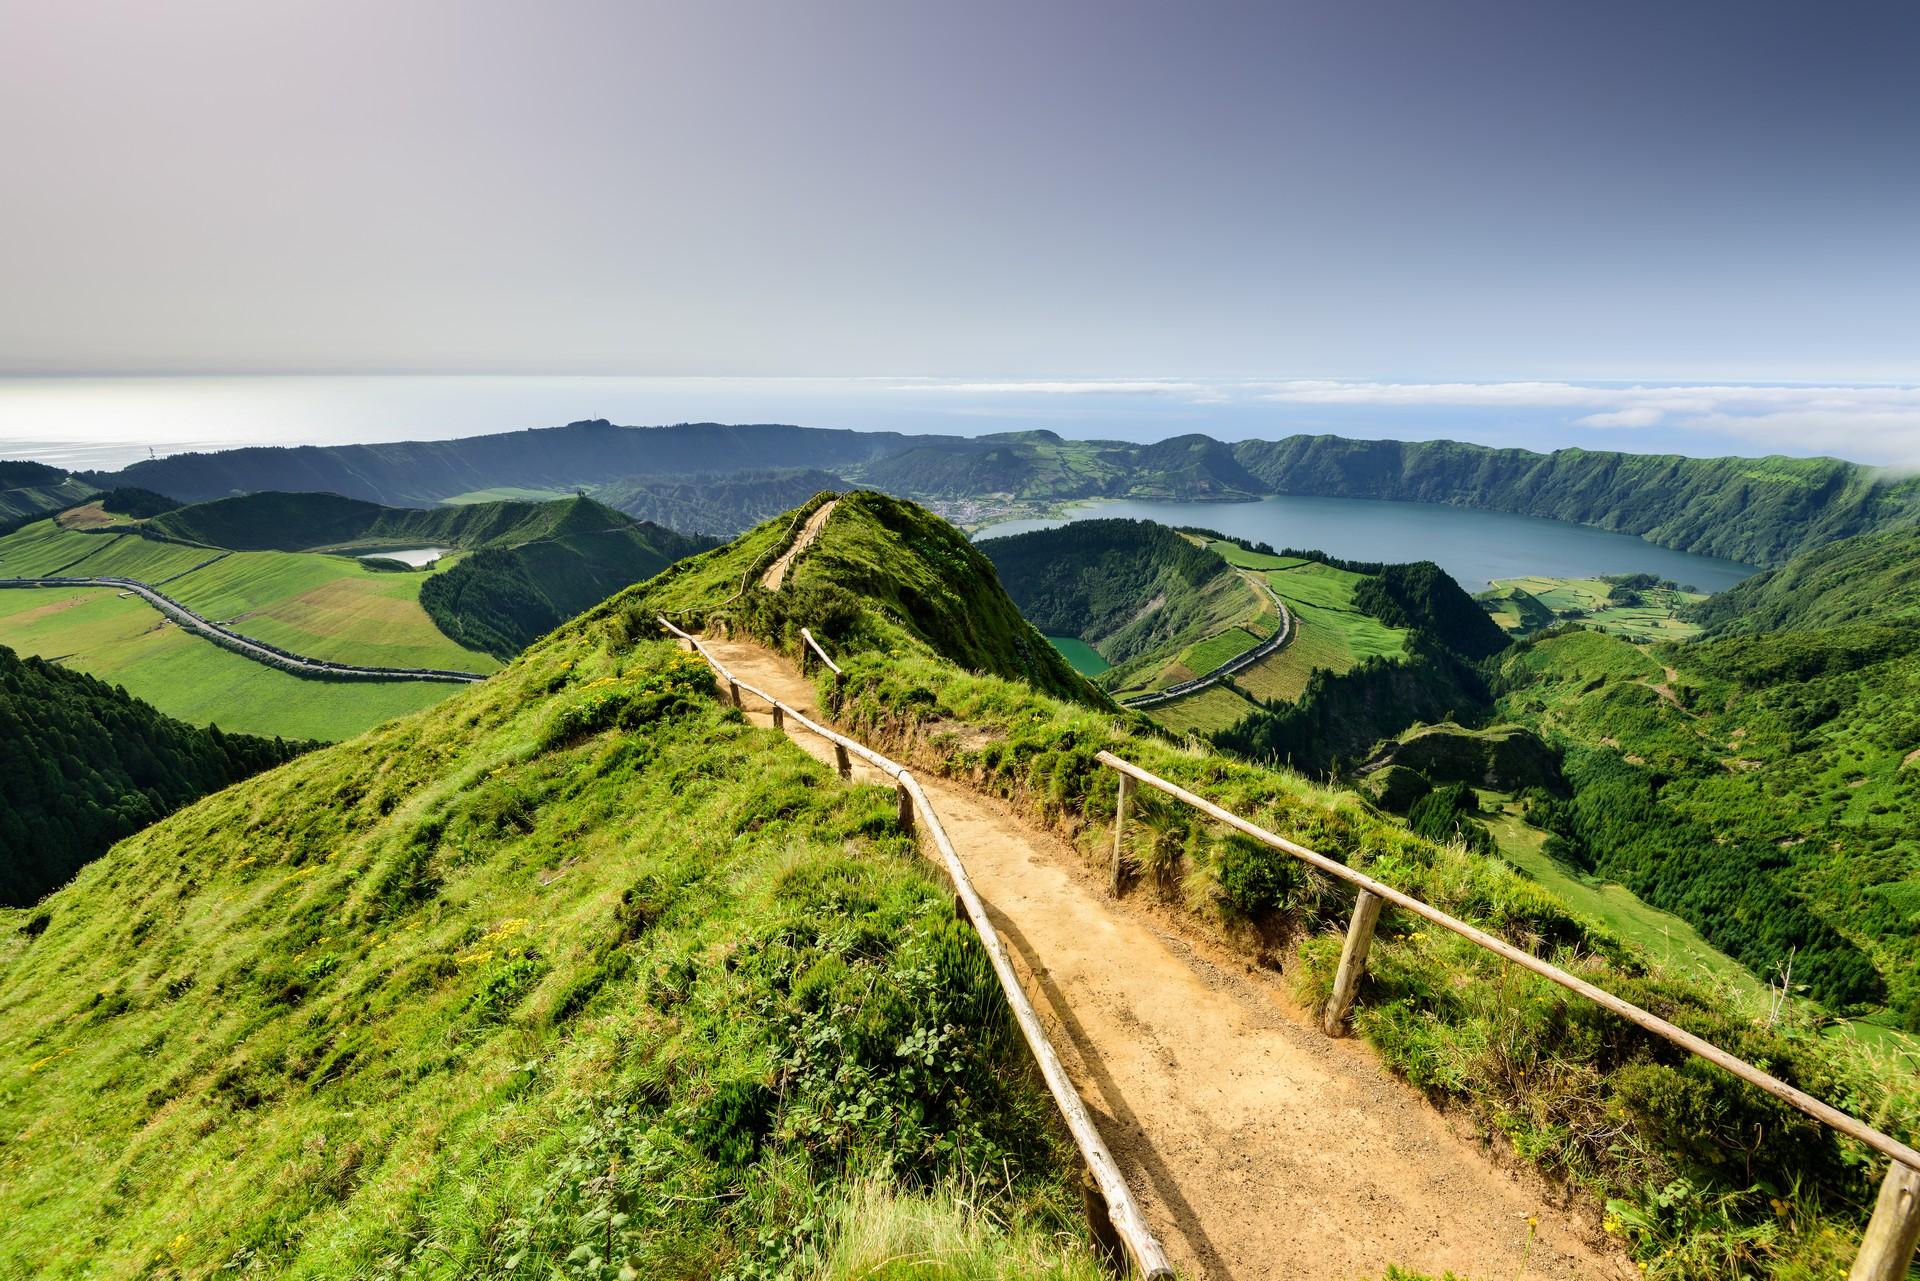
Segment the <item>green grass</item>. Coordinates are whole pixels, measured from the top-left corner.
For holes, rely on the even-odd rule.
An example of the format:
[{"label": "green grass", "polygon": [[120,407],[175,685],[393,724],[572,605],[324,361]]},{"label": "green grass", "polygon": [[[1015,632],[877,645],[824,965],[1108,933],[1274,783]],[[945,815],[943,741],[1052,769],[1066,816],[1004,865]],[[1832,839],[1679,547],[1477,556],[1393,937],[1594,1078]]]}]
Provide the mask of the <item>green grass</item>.
[{"label": "green grass", "polygon": [[247,1271],[290,1278],[419,1275],[510,1277],[885,1275],[884,1243],[920,1235],[978,1275],[994,1261],[1078,1281],[1091,1275],[1064,1143],[978,942],[952,915],[950,894],[895,824],[892,791],[845,785],[779,734],[751,728],[716,697],[706,666],[662,642],[627,646],[595,627],[549,640],[501,676],[422,714],[221,792],[123,842],[44,903],[45,932],[8,931],[0,946],[0,1275],[133,1277]]},{"label": "green grass", "polygon": [[452,506],[504,501],[524,501],[537,502],[563,499],[575,496],[575,489],[510,486],[497,486],[467,492],[438,500],[443,505]]},{"label": "green grass", "polygon": [[348,738],[384,721],[431,706],[453,694],[460,687],[435,681],[339,682],[300,678],[244,658],[167,623],[149,605],[108,588],[0,589],[0,642],[23,654],[38,654],[120,686],[164,712],[190,723],[267,736],[337,740]]},{"label": "green grass", "polygon": [[1625,887],[1562,865],[1542,851],[1547,834],[1526,823],[1509,796],[1476,789],[1486,813],[1485,824],[1502,855],[1571,909],[1600,923],[1614,934],[1634,944],[1664,966],[1721,986],[1735,997],[1749,1014],[1763,1010],[1767,988],[1745,968],[1710,944],[1684,919],[1644,904]]},{"label": "green grass", "polygon": [[[485,673],[499,668],[497,659],[460,646],[441,632],[418,603],[419,591],[429,572],[378,572],[349,557],[272,551],[227,553],[124,535],[89,534],[55,529],[50,522],[33,525],[0,540],[0,576],[118,576],[157,585],[185,606],[250,636],[307,657],[368,666],[432,667]],[[431,572],[443,572],[459,562],[457,555],[440,560]],[[67,651],[60,637],[52,636],[46,656]]]},{"label": "green grass", "polygon": [[1047,640],[1064,656],[1077,672],[1086,676],[1095,676],[1112,666],[1091,646],[1077,638],[1048,636]]},{"label": "green grass", "polygon": [[1206,545],[1236,567],[1257,570],[1287,569],[1316,563],[1298,557],[1285,557],[1252,551],[1231,542],[1220,540],[1209,540]]},{"label": "green grass", "polygon": [[1211,636],[1186,650],[1179,660],[1188,669],[1200,673],[1210,672],[1260,644],[1261,638],[1243,627],[1237,626]]},{"label": "green grass", "polygon": [[1181,733],[1207,733],[1234,724],[1254,709],[1254,705],[1241,695],[1221,685],[1215,685],[1194,693],[1140,709],[1148,717],[1168,729]]},{"label": "green grass", "polygon": [[[1292,702],[1300,698],[1313,671],[1347,672],[1370,656],[1397,660],[1406,658],[1405,633],[1353,608],[1353,592],[1363,576],[1316,562],[1291,560],[1288,568],[1271,569],[1265,577],[1286,603],[1295,619],[1295,635],[1278,651],[1255,662],[1234,678],[1249,692],[1262,700]],[[1278,561],[1282,558],[1241,553],[1256,560]]]},{"label": "green grass", "polygon": [[[1637,590],[1641,604],[1617,605],[1610,603],[1615,587],[1602,579],[1531,576],[1493,581],[1491,596],[1516,589],[1527,593],[1558,618],[1576,617],[1589,627],[1637,641],[1684,640],[1698,634],[1700,627],[1685,617],[1691,608],[1707,598],[1705,594],[1654,587]],[[1509,609],[1505,618],[1495,618],[1511,631],[1527,630],[1518,614]]]}]

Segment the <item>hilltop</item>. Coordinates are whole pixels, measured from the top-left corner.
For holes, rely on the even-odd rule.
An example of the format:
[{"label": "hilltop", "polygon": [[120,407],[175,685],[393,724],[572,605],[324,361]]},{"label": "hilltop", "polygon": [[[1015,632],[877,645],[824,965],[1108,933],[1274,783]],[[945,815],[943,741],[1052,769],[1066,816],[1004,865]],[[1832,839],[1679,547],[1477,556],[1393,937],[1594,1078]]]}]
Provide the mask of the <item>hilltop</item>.
[{"label": "hilltop", "polygon": [[16,461],[0,461],[0,534],[49,513],[85,500],[97,492],[97,488],[61,469],[34,462]]}]

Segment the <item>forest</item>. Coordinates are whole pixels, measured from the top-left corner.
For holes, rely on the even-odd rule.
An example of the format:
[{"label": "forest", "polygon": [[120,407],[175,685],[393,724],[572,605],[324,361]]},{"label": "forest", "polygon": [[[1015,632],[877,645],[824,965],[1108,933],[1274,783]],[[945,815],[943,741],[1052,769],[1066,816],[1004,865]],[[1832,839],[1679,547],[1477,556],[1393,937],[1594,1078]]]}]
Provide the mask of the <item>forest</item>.
[{"label": "forest", "polygon": [[0,904],[23,906],[35,902],[121,838],[143,828],[185,804],[290,759],[314,745],[197,728],[171,718],[98,679],[0,647]]}]

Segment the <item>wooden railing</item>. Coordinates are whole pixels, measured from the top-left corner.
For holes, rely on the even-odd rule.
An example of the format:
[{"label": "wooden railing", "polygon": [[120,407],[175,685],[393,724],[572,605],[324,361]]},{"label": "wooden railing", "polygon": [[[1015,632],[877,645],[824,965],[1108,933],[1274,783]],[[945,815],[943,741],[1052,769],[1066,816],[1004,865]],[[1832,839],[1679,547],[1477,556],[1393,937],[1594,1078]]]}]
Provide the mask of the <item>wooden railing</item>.
[{"label": "wooden railing", "polygon": [[1121,855],[1131,783],[1137,782],[1174,797],[1212,819],[1356,887],[1356,903],[1322,1025],[1328,1035],[1339,1035],[1359,987],[1377,918],[1385,904],[1394,905],[1583,997],[1670,1043],[1700,1057],[1888,1158],[1891,1163],[1848,1281],[1905,1281],[1920,1235],[1920,1151],[1790,1085],[1701,1038],[1558,967],[1338,861],[1260,827],[1199,796],[1109,752],[1100,751],[1096,759],[1119,776],[1111,876],[1113,892],[1121,888]]},{"label": "wooden railing", "polygon": [[800,633],[804,643],[801,666],[803,674],[807,674],[810,670],[814,656],[830,670],[834,673],[837,682],[844,680],[845,673],[832,659],[820,645],[808,628],[802,626]]},{"label": "wooden railing", "polygon": [[[1119,1169],[1065,1069],[1012,964],[1011,957],[923,788],[904,767],[841,733],[820,724],[766,692],[738,678],[697,639],[662,616],[658,620],[668,632],[691,645],[715,671],[735,708],[741,707],[744,692],[770,705],[776,727],[785,728],[788,720],[832,743],[841,777],[851,777],[851,757],[857,756],[895,781],[900,824],[908,830],[923,829],[937,849],[961,910],[976,930],[1026,1042],[1099,1191],[1108,1222],[1141,1275],[1151,1281],[1170,1281],[1174,1273],[1160,1244],[1150,1230]],[[837,675],[840,670],[806,631],[803,639]]]}]

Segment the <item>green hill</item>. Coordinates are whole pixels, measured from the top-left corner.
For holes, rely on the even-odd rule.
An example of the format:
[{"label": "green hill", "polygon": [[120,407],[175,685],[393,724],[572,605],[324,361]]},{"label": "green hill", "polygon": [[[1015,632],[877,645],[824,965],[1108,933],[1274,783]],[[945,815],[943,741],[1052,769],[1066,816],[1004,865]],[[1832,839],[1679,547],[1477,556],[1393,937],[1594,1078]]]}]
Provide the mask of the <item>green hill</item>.
[{"label": "green hill", "polygon": [[184,804],[289,759],[311,746],[199,728],[177,721],[103,682],[0,646],[0,904],[30,905],[116,842]]},{"label": "green hill", "polygon": [[[848,494],[777,593],[753,585],[798,525],[788,516],[675,566],[560,628],[492,679],[428,710],[222,791],[121,842],[28,918],[0,919],[0,1274],[133,1276],[251,1271],[277,1275],[881,1277],[898,1273],[900,1252],[852,1258],[853,1224],[935,1220],[964,1247],[940,1259],[960,1276],[1093,1276],[1073,1210],[1073,1169],[972,938],[952,920],[951,897],[896,826],[891,792],[843,784],[779,735],[751,728],[723,701],[702,664],[659,638],[654,613],[669,609],[792,649],[799,625],[817,628],[848,669],[833,712],[870,740],[911,745],[917,765],[969,780],[1104,860],[1113,785],[1090,758],[1108,747],[1542,953],[1574,957],[1585,975],[1812,1089],[1854,1099],[1888,1099],[1889,1083],[1795,1021],[1767,1027],[1639,957],[1500,864],[1418,839],[1357,801],[1280,772],[1162,742],[1068,679],[958,531],[904,502]],[[1873,1183],[1824,1129],[1633,1034],[1594,1008],[1390,915],[1382,920],[1358,1027],[1388,1063],[1571,1180],[1580,1199],[1617,1198],[1632,1247],[1655,1278],[1827,1275],[1858,1233]],[[1142,796],[1137,803],[1138,892],[1287,972],[1310,1002],[1330,981],[1346,904],[1296,865]]]},{"label": "green hill", "polygon": [[0,461],[0,534],[33,520],[81,502],[98,492],[98,488],[60,469],[34,462],[16,461]]},{"label": "green hill", "polygon": [[1197,642],[1240,621],[1254,601],[1223,558],[1163,525],[1134,520],[1090,520],[979,543],[980,550],[992,561],[1003,585],[1026,618],[1047,635],[1079,638],[1114,666]]},{"label": "green hill", "polygon": [[1845,539],[1804,554],[1784,566],[1752,578],[1693,607],[1689,618],[1715,636],[1806,630],[1863,620],[1890,623],[1920,616],[1920,532],[1896,531]]},{"label": "green hill", "polygon": [[573,533],[632,524],[598,503],[576,498],[544,502],[502,501],[425,509],[388,507],[331,493],[288,493],[265,491],[181,507],[151,519],[149,527],[172,538],[228,549],[294,551],[347,548],[359,550],[427,544],[471,549],[524,543]]},{"label": "green hill", "polygon": [[[1823,1090],[1849,1080],[1898,1130],[1918,1114],[1920,1087],[1907,1070],[1815,1033],[1802,1001],[1770,1027],[1721,991],[1665,971],[1495,858],[1418,839],[1349,795],[1317,788],[1294,774],[1168,744],[1127,720],[950,662],[891,604],[836,590],[807,553],[795,565],[808,581],[778,593],[737,590],[777,553],[793,523],[770,523],[729,547],[685,562],[587,617],[625,634],[644,634],[656,609],[755,635],[796,654],[798,626],[813,626],[848,670],[844,686],[827,695],[840,720],[871,740],[912,752],[916,766],[970,781],[1075,842],[1102,874],[1111,850],[1112,778],[1088,766],[1094,753],[1107,748],[1475,921],[1580,965],[1587,977]],[[1617,1201],[1624,1233],[1651,1276],[1669,1278],[1801,1277],[1841,1269],[1871,1187],[1813,1131],[1733,1088],[1707,1069],[1646,1050],[1591,1010],[1388,915],[1374,949],[1368,1001],[1356,1024],[1387,1062],[1424,1088],[1473,1111],[1547,1166]],[[1346,902],[1294,868],[1144,793],[1135,793],[1134,892],[1218,927],[1217,940],[1292,973],[1309,1003],[1330,984]],[[914,563],[919,545],[870,524],[851,529],[871,565]],[[1672,1214],[1673,1198],[1714,1212]]]}]

